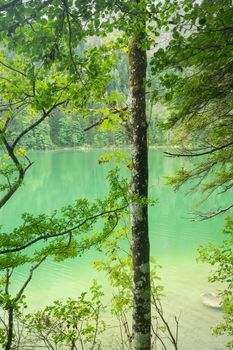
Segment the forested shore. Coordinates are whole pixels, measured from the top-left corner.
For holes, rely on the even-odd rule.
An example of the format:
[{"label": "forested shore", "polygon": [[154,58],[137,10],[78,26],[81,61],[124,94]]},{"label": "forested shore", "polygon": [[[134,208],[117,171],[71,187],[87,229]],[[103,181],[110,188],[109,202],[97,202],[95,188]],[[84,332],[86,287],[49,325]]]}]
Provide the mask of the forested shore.
[{"label": "forested shore", "polygon": [[[95,128],[85,131],[90,126],[91,120],[85,121],[83,117],[74,113],[72,114],[56,111],[50,118],[29,133],[21,140],[20,145],[29,150],[45,150],[71,148],[105,148],[124,147],[130,145],[128,136],[124,126],[120,127],[114,131],[104,130],[101,132]],[[160,114],[156,115],[151,119],[148,136],[149,146],[156,146],[173,145],[174,143],[170,137],[171,133],[160,128],[157,128],[157,124],[163,120],[164,113],[162,111]],[[14,132],[18,133],[17,124],[16,124]]]}]

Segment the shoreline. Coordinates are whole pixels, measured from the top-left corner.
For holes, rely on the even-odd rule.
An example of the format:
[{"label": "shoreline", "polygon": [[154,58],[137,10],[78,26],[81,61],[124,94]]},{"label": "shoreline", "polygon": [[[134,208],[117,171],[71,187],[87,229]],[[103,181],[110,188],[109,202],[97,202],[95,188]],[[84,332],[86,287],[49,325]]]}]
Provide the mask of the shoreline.
[{"label": "shoreline", "polygon": [[[114,146],[102,147],[82,146],[78,147],[59,147],[55,148],[39,149],[26,149],[27,152],[47,152],[72,151],[80,151],[85,152],[94,151],[98,151],[105,150],[109,151],[126,150],[130,150],[131,145],[126,145],[128,146],[118,147]],[[180,148],[178,146],[170,145],[149,145],[148,148],[149,150],[154,149],[152,150],[161,149],[176,149]]]}]

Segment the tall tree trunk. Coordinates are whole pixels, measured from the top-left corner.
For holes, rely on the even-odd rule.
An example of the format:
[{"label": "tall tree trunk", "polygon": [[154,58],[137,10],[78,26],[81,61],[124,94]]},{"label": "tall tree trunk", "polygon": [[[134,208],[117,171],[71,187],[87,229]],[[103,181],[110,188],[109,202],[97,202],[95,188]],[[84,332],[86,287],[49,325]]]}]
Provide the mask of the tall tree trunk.
[{"label": "tall tree trunk", "polygon": [[145,88],[147,62],[146,51],[140,44],[145,43],[145,33],[142,29],[142,32],[137,32],[132,35],[129,47],[129,101],[130,123],[132,142],[132,169],[131,192],[133,197],[131,229],[132,231],[132,246],[133,268],[134,279],[133,292],[134,303],[132,333],[133,333],[132,350],[150,350],[151,346],[151,318],[150,273],[150,265],[149,261],[150,255],[150,251],[148,223],[148,207],[146,202],[148,195],[148,156],[147,133],[146,107]]},{"label": "tall tree trunk", "polygon": [[11,350],[12,343],[13,337],[13,322],[14,314],[14,310],[12,305],[10,305],[8,309],[8,322],[7,337],[7,341],[5,346],[5,350]]}]

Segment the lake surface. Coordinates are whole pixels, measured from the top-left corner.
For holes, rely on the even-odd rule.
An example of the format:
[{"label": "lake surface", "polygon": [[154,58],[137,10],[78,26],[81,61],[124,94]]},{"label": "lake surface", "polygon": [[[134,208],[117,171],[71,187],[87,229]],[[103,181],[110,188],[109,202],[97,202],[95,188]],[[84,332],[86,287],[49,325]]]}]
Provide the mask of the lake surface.
[{"label": "lake surface", "polygon": [[[207,279],[209,267],[205,265],[196,263],[197,247],[210,241],[220,244],[222,238],[220,233],[223,225],[223,218],[216,218],[210,221],[200,222],[192,222],[188,217],[198,199],[198,194],[186,196],[187,188],[175,193],[169,188],[164,185],[164,177],[172,174],[176,168],[182,165],[182,160],[172,159],[164,157],[161,150],[150,150],[150,196],[159,199],[159,203],[150,209],[150,227],[151,253],[162,266],[160,273],[165,290],[166,296],[163,302],[165,314],[168,320],[172,321],[175,315],[180,316],[180,350],[225,350],[224,339],[211,336],[211,327],[215,326],[221,319],[222,315],[220,311],[208,309],[201,304],[200,295],[206,292],[214,292],[220,287],[208,284]],[[0,222],[5,230],[9,230],[20,223],[20,216],[22,212],[38,213],[51,211],[69,203],[80,197],[86,197],[93,199],[103,196],[106,191],[105,176],[112,165],[98,163],[98,159],[105,151],[59,151],[55,152],[35,152],[31,154],[31,158],[35,163],[27,174],[25,183],[5,207],[0,210]],[[64,299],[68,297],[75,297],[91,285],[93,278],[97,279],[107,290],[106,277],[92,268],[92,261],[101,257],[101,253],[92,251],[74,260],[68,260],[59,264],[52,261],[45,262],[36,273],[26,292],[29,307],[34,310],[42,307],[56,299]],[[23,266],[16,274],[11,290],[17,290],[25,279],[27,268]],[[217,198],[212,198],[208,204],[218,208]]]}]

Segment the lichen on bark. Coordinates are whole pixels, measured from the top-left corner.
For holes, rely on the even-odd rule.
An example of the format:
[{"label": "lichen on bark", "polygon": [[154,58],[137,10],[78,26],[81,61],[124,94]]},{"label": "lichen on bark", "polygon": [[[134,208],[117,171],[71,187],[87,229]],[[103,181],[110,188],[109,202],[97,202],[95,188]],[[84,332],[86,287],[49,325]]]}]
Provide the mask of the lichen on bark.
[{"label": "lichen on bark", "polygon": [[148,226],[148,207],[145,200],[140,201],[140,199],[148,199],[148,157],[147,134],[146,104],[145,91],[146,74],[147,62],[146,51],[141,44],[146,40],[145,30],[140,31],[136,31],[132,35],[129,46],[129,112],[131,133],[132,151],[132,168],[131,191],[133,200],[131,221],[132,241],[133,273],[134,277],[133,292],[133,297],[134,303],[133,310],[132,331],[133,335],[132,350],[150,350],[151,346],[151,311],[150,288],[150,265],[149,261],[150,255],[150,250]]}]

